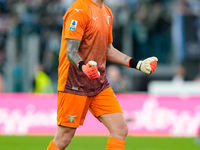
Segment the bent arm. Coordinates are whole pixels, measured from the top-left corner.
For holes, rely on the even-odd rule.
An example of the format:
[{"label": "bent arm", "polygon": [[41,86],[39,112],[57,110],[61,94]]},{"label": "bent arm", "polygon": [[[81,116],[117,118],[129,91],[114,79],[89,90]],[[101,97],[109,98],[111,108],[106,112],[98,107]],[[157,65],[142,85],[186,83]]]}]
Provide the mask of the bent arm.
[{"label": "bent arm", "polygon": [[108,44],[107,51],[107,55],[106,53],[107,59],[108,61],[125,66],[137,69],[146,74],[152,74],[155,70],[157,66],[157,61],[158,61],[157,57],[150,57],[142,61],[139,61],[126,55],[118,50],[114,48],[112,44]]},{"label": "bent arm", "polygon": [[127,66],[129,61],[131,57],[128,56],[121,52],[115,48],[113,46],[111,43],[109,43],[107,49],[106,57],[107,57],[106,59],[111,62],[114,63],[119,64],[125,66]]},{"label": "bent arm", "polygon": [[78,53],[78,51],[81,41],[79,40],[71,39],[67,39],[67,57],[70,62],[77,67],[77,64],[82,60]]},{"label": "bent arm", "polygon": [[94,62],[90,62],[86,65],[84,61],[82,61],[82,59],[78,53],[78,50],[81,42],[80,40],[68,39],[67,40],[67,57],[70,62],[75,66],[85,73],[89,78],[93,80],[94,79],[98,78],[100,75],[100,73],[99,73],[96,65],[94,63],[94,67],[91,63],[92,63]]}]

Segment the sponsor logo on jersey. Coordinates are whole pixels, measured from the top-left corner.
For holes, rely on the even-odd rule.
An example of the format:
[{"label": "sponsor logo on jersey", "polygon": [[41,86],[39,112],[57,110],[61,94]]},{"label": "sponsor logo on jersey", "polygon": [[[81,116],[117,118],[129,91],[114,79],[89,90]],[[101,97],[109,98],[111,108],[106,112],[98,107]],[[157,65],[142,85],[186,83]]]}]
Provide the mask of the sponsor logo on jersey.
[{"label": "sponsor logo on jersey", "polygon": [[70,117],[69,122],[73,123],[71,122],[74,122],[74,118],[78,116],[74,116],[67,114],[67,115]]},{"label": "sponsor logo on jersey", "polygon": [[71,21],[70,30],[75,31],[78,21],[74,20]]}]

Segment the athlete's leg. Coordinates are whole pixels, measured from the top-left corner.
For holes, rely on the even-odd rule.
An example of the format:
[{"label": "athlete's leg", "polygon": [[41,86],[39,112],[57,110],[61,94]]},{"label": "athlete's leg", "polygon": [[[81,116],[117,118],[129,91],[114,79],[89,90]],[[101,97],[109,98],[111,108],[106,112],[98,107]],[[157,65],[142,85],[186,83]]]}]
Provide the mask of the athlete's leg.
[{"label": "athlete's leg", "polygon": [[110,133],[108,141],[106,150],[124,150],[125,145],[125,141],[128,133],[128,128],[125,121],[124,117],[123,112],[119,103],[117,99],[114,94],[113,90],[110,88],[108,88],[93,98],[90,106],[90,110],[95,117],[96,117],[106,126]]},{"label": "athlete's leg", "polygon": [[120,139],[125,141],[128,133],[128,128],[125,121],[123,113],[112,113],[110,114],[106,114],[99,116],[99,120],[106,126],[110,133],[110,135],[108,136],[115,138]]},{"label": "athlete's leg", "polygon": [[76,131],[76,128],[71,128],[62,126],[58,126],[57,129],[56,134],[53,141],[54,141],[55,144],[62,150],[64,150],[70,143]]},{"label": "athlete's leg", "polygon": [[100,116],[99,118],[104,125],[106,126],[110,133],[107,144],[106,150],[124,150],[125,148],[125,143],[128,132],[128,128],[124,119],[124,117],[122,113],[113,113],[111,114],[105,114]]},{"label": "athlete's leg", "polygon": [[58,94],[58,101],[57,120],[57,129],[56,134],[54,138],[49,145],[47,149],[48,150],[64,150],[70,143],[76,131],[76,128],[80,127],[79,126],[79,125],[83,125],[84,120],[88,110],[89,109],[90,101],[86,96],[81,96],[68,93],[60,92]]},{"label": "athlete's leg", "polygon": [[76,128],[72,128],[61,126],[57,126],[57,130],[54,138],[53,141],[51,141],[47,149],[48,150],[64,150],[70,143],[76,131]]}]

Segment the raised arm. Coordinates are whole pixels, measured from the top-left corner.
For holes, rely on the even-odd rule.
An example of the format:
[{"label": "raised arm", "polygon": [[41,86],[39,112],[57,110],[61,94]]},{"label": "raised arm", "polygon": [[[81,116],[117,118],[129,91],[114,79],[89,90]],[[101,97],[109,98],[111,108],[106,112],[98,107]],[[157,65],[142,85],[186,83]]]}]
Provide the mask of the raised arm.
[{"label": "raised arm", "polygon": [[107,60],[114,63],[129,67],[134,68],[135,68],[146,74],[152,74],[155,70],[157,66],[157,62],[159,60],[155,57],[150,57],[142,61],[141,60],[137,60],[126,55],[115,48],[113,46],[111,43],[109,43],[107,49]]}]

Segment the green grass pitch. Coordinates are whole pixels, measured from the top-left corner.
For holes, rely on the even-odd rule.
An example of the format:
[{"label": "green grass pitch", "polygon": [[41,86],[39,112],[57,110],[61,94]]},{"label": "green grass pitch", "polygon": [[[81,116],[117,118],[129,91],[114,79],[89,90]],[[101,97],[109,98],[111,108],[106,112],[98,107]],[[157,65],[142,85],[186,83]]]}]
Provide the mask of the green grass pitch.
[{"label": "green grass pitch", "polygon": [[[195,144],[195,139],[193,138],[188,138],[156,137],[136,137],[128,136],[125,150],[200,150],[200,145]],[[46,150],[46,148],[53,137],[51,136],[0,136],[0,150]],[[72,141],[68,148],[65,150],[105,150],[106,145],[107,141],[107,137],[101,136],[75,136]]]}]

